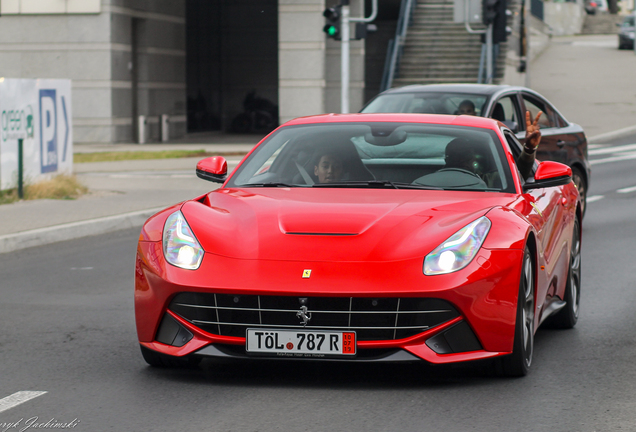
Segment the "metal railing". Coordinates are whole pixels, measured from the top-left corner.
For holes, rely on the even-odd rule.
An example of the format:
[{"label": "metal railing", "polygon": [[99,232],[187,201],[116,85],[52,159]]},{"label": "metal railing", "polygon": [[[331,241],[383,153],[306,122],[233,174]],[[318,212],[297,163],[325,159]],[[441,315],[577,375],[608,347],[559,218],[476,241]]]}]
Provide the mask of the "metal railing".
[{"label": "metal railing", "polygon": [[406,37],[408,28],[411,23],[412,16],[417,0],[402,0],[400,9],[395,38],[389,41],[386,60],[381,84],[380,92],[391,88],[394,77],[396,76]]}]

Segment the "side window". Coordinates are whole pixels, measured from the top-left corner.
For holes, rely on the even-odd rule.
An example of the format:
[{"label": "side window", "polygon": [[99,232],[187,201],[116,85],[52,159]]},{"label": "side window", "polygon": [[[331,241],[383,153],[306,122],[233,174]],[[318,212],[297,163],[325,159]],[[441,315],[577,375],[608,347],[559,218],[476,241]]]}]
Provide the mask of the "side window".
[{"label": "side window", "polygon": [[508,127],[515,132],[520,129],[520,121],[518,117],[518,113],[513,98],[516,96],[505,96],[497,101],[493,109],[491,117],[504,123]]},{"label": "side window", "polygon": [[540,110],[544,113],[540,116],[539,125],[541,129],[549,128],[558,127],[557,119],[556,118],[555,113],[552,108],[548,105],[539,100],[524,94],[523,98],[526,110],[530,112],[532,122]]}]

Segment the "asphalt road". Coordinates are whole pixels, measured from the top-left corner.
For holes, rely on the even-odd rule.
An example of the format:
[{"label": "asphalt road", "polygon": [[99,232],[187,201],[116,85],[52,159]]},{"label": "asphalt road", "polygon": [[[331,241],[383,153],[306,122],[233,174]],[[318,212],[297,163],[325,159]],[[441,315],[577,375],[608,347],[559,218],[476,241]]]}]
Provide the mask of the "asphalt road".
[{"label": "asphalt road", "polygon": [[0,255],[0,399],[26,390],[47,392],[6,410],[0,401],[0,431],[28,430],[52,420],[78,431],[389,431],[599,431],[636,430],[636,347],[634,338],[636,293],[632,271],[636,230],[633,216],[636,198],[636,171],[628,149],[618,147],[608,152],[601,147],[591,151],[594,175],[590,193],[591,200],[583,226],[583,289],[580,321],[574,330],[538,330],[533,368],[526,378],[506,379],[491,375],[486,365],[450,368],[429,368],[416,365],[204,361],[199,368],[178,370],[153,369],[145,365],[137,346],[133,312],[133,265],[138,229]]}]

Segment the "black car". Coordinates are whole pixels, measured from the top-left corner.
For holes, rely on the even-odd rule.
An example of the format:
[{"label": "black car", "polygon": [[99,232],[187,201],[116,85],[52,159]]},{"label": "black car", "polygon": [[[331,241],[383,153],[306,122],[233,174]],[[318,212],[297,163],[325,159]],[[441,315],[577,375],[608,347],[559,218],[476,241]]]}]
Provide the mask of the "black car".
[{"label": "black car", "polygon": [[419,113],[460,114],[460,106],[473,105],[475,115],[497,119],[514,132],[519,140],[523,143],[525,139],[525,112],[529,111],[534,119],[539,110],[544,113],[539,120],[542,136],[541,143],[537,151],[537,159],[557,161],[569,165],[572,169],[572,177],[580,192],[584,212],[586,207],[586,197],[590,182],[590,165],[588,159],[588,145],[584,131],[579,125],[569,122],[540,94],[528,88],[504,85],[468,84],[444,84],[440,85],[414,85],[398,88],[390,89],[376,96],[360,111],[364,113]]},{"label": "black car", "polygon": [[618,49],[634,49],[634,45],[635,19],[634,15],[631,15],[624,17],[623,22],[620,24],[616,23],[619,27],[618,36]]}]

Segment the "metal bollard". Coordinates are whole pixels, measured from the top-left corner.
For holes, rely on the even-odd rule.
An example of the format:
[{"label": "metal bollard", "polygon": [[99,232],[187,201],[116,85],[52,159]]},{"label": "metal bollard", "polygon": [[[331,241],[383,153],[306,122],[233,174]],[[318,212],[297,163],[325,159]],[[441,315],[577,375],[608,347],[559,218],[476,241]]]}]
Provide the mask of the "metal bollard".
[{"label": "metal bollard", "polygon": [[161,115],[161,141],[164,142],[168,142],[169,140],[169,115],[165,114]]},{"label": "metal bollard", "polygon": [[147,123],[146,116],[141,114],[138,118],[138,144],[145,144],[146,142],[146,127]]}]

